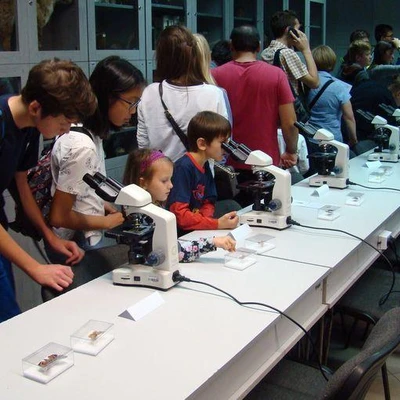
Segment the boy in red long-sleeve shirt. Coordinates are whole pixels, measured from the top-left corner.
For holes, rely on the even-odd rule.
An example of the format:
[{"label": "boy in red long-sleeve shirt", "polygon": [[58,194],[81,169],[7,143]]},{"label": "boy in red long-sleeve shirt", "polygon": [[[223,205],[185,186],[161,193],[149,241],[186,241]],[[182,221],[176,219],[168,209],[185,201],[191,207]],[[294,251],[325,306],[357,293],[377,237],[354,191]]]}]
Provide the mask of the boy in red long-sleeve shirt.
[{"label": "boy in red long-sleeve shirt", "polygon": [[227,229],[234,229],[238,223],[238,217],[235,211],[229,212],[218,219],[214,218],[215,202],[217,198],[215,183],[207,159],[213,159],[220,162],[223,158],[224,152],[221,146],[230,136],[231,130],[229,121],[219,114],[209,111],[203,111],[195,115],[190,121],[187,132],[189,148],[188,152],[176,162],[172,179],[173,187],[168,198],[167,207],[176,215],[178,227],[181,231]]}]

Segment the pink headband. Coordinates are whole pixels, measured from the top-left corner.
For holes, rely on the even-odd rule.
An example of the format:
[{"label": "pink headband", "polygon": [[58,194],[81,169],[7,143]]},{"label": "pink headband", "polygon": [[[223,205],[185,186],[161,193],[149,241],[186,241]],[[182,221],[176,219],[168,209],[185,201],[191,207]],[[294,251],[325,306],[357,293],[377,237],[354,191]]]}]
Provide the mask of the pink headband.
[{"label": "pink headband", "polygon": [[159,159],[164,158],[165,158],[165,156],[161,151],[157,150],[153,150],[146,159],[143,160],[140,165],[140,174],[143,174],[153,163]]}]

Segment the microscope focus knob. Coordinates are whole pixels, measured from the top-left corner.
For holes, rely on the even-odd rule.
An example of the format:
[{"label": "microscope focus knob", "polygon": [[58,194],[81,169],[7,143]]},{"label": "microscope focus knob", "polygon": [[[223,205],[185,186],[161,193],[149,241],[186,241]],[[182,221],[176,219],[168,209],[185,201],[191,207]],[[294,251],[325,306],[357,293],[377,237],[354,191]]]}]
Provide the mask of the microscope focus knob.
[{"label": "microscope focus knob", "polygon": [[150,252],[148,256],[146,258],[146,264],[155,267],[153,266],[157,266],[161,264],[165,261],[165,255],[163,251],[161,250],[156,250],[151,252]]},{"label": "microscope focus knob", "polygon": [[272,199],[268,204],[268,206],[271,211],[275,211],[279,210],[282,206],[282,202],[278,199]]}]

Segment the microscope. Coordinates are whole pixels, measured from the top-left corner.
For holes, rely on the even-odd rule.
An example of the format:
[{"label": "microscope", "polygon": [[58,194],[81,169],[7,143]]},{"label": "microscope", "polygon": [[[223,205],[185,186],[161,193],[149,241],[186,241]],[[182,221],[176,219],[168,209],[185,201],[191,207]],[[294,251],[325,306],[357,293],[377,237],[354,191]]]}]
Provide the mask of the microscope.
[{"label": "microscope", "polygon": [[174,214],[153,204],[149,193],[135,184],[124,186],[115,180],[106,177],[98,172],[93,175],[85,174],[83,180],[104,200],[124,207],[126,218],[125,223],[105,233],[106,236],[115,238],[118,244],[129,244],[128,262],[112,272],[113,283],[117,285],[123,285],[149,287],[163,290],[167,290],[176,284],[173,279],[174,275],[178,274],[178,247],[176,223],[176,219]]},{"label": "microscope", "polygon": [[397,163],[399,160],[399,128],[388,124],[386,119],[376,115],[375,117],[372,113],[357,109],[356,112],[366,120],[370,122],[374,127],[374,133],[372,139],[376,142],[377,146],[368,156],[368,161],[377,161]]},{"label": "microscope", "polygon": [[[253,192],[254,196],[253,210],[240,215],[239,220],[241,224],[249,224],[250,226],[274,228],[280,230],[286,229],[290,226],[289,222],[291,213],[291,176],[289,172],[280,168],[273,166],[271,157],[260,150],[253,151],[243,144],[239,144],[231,139],[227,142],[222,144],[223,149],[235,160],[252,166],[252,170],[256,176],[256,180],[244,183],[238,186],[242,189]],[[273,175],[275,181],[264,181],[266,173]]]},{"label": "microscope", "polygon": [[317,171],[317,175],[314,175],[309,178],[309,185],[313,187],[318,187],[326,184],[331,188],[345,189],[348,185],[349,171],[349,146],[341,142],[334,140],[333,134],[329,131],[323,128],[317,128],[309,123],[305,124],[300,122],[295,122],[296,127],[314,140],[318,142],[319,146],[319,151],[308,155],[308,158],[313,161]]},{"label": "microscope", "polygon": [[379,103],[379,108],[383,111],[390,117],[394,120],[396,126],[399,126],[400,124],[400,109],[398,108],[393,107],[393,106],[382,103],[380,105]]}]

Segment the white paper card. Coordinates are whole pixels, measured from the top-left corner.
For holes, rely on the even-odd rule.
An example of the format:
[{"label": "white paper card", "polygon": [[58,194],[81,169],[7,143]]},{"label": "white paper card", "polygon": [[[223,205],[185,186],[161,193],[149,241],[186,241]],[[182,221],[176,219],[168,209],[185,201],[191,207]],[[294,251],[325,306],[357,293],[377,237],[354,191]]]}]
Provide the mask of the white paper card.
[{"label": "white paper card", "polygon": [[329,192],[329,186],[327,184],[323,184],[323,185],[316,189],[311,193],[311,196],[321,197],[325,195]]},{"label": "white paper card", "polygon": [[133,305],[126,310],[129,315],[128,317],[125,312],[120,315],[128,318],[131,316],[131,319],[137,321],[142,318],[149,313],[155,310],[165,302],[161,296],[159,292],[155,292],[148,296],[137,303]]},{"label": "white paper card", "polygon": [[374,161],[367,161],[365,165],[367,168],[372,169],[376,169],[380,167],[381,167],[381,162],[378,160]]},{"label": "white paper card", "polygon": [[315,209],[319,209],[323,207],[323,204],[316,202],[305,201],[293,200],[292,205],[293,206],[297,206],[309,208]]},{"label": "white paper card", "polygon": [[232,230],[228,235],[232,237],[236,242],[236,247],[243,247],[244,245],[245,240],[248,236],[252,234],[252,230],[250,226],[248,224],[244,224]]}]

